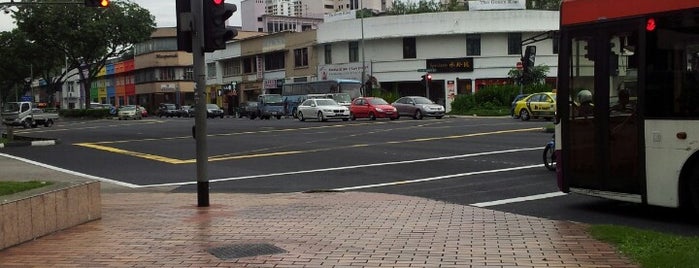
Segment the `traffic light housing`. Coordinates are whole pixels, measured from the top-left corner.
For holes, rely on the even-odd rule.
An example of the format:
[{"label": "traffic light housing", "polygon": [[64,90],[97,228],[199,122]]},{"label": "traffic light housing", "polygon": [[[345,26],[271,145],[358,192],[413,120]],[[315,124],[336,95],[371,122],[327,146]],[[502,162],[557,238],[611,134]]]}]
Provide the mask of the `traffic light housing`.
[{"label": "traffic light housing", "polygon": [[110,2],[109,0],[85,0],[84,2],[86,7],[100,7],[105,8],[109,6]]},{"label": "traffic light housing", "polygon": [[427,87],[431,82],[432,78],[431,74],[427,73],[423,75],[422,74],[421,79],[422,77],[421,82],[422,85]]},{"label": "traffic light housing", "polygon": [[536,46],[527,46],[525,49],[525,53],[521,60],[522,61],[523,73],[527,74],[532,72],[533,69],[535,64],[536,50]]},{"label": "traffic light housing", "polygon": [[237,8],[234,4],[225,3],[225,0],[203,0],[203,11],[204,41],[204,52],[212,52],[216,50],[226,49],[226,41],[233,39],[237,35],[237,31],[232,27],[226,27],[226,20],[231,17],[234,12],[236,12]]},{"label": "traffic light housing", "polygon": [[177,42],[178,50],[181,51],[192,52],[192,48],[191,11],[191,4],[190,0],[176,0],[177,32]]}]

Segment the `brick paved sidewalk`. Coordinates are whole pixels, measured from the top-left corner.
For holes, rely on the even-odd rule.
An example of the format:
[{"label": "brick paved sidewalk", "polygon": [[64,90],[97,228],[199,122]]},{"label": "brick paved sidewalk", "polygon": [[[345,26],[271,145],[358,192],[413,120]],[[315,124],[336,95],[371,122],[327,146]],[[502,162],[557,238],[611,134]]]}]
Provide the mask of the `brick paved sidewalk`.
[{"label": "brick paved sidewalk", "polygon": [[585,225],[574,223],[548,220],[405,196],[350,192],[346,193],[278,194],[211,194],[211,207],[196,208],[196,194],[170,193],[106,193],[102,195],[103,208],[102,219],[59,232],[0,252],[0,267],[302,267],[636,267],[633,263],[617,254],[609,245],[594,240],[585,233]]}]

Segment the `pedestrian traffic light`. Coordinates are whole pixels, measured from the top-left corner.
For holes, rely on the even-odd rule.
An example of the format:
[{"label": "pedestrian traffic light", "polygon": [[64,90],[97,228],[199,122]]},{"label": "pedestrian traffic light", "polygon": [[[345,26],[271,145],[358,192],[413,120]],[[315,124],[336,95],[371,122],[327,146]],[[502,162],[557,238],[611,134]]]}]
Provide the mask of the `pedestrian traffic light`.
[{"label": "pedestrian traffic light", "polygon": [[192,48],[191,11],[191,4],[190,0],[176,0],[177,40],[178,51],[192,52]]},{"label": "pedestrian traffic light", "polygon": [[109,0],[85,0],[84,2],[86,7],[101,7],[105,8],[109,6]]},{"label": "pedestrian traffic light", "polygon": [[224,0],[203,0],[203,15],[204,37],[204,52],[210,52],[227,48],[226,47],[226,41],[230,40],[237,35],[237,31],[232,27],[226,27],[226,20],[238,9],[234,4],[224,3]]}]

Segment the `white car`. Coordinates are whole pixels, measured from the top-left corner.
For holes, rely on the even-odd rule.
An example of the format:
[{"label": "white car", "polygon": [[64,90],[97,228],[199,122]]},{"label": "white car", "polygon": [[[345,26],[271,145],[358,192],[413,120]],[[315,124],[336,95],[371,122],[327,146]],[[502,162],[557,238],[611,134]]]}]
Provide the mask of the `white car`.
[{"label": "white car", "polygon": [[142,112],[135,106],[123,106],[119,108],[118,113],[118,118],[119,120],[126,119],[124,120],[131,119],[142,119]]},{"label": "white car", "polygon": [[334,99],[307,99],[298,106],[297,111],[297,118],[301,121],[311,118],[315,118],[319,121],[326,121],[329,119],[341,119],[344,121],[348,121],[350,117],[350,113],[348,108],[338,104]]}]

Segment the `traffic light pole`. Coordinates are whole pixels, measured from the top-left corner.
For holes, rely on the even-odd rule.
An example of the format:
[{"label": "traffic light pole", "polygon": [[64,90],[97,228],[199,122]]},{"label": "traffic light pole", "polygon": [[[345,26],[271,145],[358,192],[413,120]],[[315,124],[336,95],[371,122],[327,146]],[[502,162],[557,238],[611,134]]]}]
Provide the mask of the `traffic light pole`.
[{"label": "traffic light pole", "polygon": [[425,76],[426,93],[426,96],[429,100],[430,96],[430,87],[431,79],[429,77],[429,73],[426,73]]},{"label": "traffic light pole", "polygon": [[207,99],[205,74],[204,69],[205,65],[205,61],[203,45],[203,35],[204,31],[203,20],[203,5],[202,1],[190,1],[191,5],[192,23],[192,41],[193,71],[195,82],[195,127],[194,131],[196,142],[197,192],[198,207],[209,207],[208,159],[207,136],[206,103]]}]

